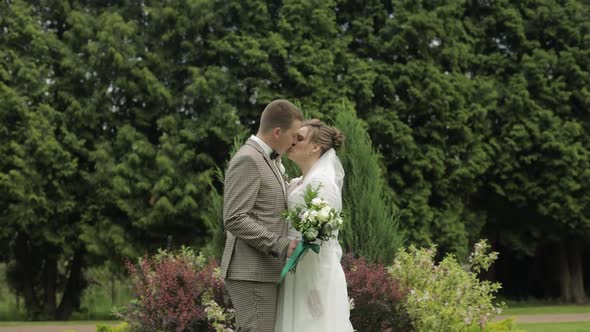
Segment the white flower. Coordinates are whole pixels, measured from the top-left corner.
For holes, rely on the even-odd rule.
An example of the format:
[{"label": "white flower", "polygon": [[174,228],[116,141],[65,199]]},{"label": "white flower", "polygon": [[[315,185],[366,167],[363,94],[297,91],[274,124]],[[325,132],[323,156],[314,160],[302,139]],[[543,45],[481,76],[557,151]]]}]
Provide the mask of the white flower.
[{"label": "white flower", "polygon": [[309,214],[309,215],[311,219],[315,219],[318,215],[318,211],[314,210],[312,210]]},{"label": "white flower", "polygon": [[338,229],[338,226],[335,220],[331,220],[323,224],[322,229],[322,231],[324,234],[329,236],[334,230]]},{"label": "white flower", "polygon": [[310,215],[310,211],[308,210],[307,210],[304,212],[303,213],[301,217],[302,220],[308,220]]},{"label": "white flower", "polygon": [[330,217],[331,208],[328,206],[326,206],[320,210],[318,214],[318,217],[320,221],[327,221]]},{"label": "white flower", "polygon": [[314,205],[318,206],[322,204],[323,200],[321,198],[315,197],[317,198],[312,199],[311,203]]}]

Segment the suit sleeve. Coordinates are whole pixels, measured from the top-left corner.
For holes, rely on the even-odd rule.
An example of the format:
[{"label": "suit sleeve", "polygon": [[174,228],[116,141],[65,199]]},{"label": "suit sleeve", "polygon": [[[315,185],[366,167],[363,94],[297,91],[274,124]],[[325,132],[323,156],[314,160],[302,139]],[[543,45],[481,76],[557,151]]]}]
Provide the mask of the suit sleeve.
[{"label": "suit sleeve", "polygon": [[245,155],[239,156],[237,154],[228,167],[226,174],[224,188],[224,208],[223,219],[226,230],[230,232],[237,238],[260,251],[266,254],[283,259],[285,259],[290,240],[267,230],[264,226],[260,224],[253,219],[253,211],[260,187],[260,175],[255,161],[251,156]]}]

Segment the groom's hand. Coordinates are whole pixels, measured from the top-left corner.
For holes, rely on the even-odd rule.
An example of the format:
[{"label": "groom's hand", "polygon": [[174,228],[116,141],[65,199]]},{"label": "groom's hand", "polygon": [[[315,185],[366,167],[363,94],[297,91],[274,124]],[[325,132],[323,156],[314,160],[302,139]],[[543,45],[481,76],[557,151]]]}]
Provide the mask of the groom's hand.
[{"label": "groom's hand", "polygon": [[289,245],[288,247],[287,254],[287,258],[290,258],[293,253],[295,250],[299,242],[298,240],[291,240]]}]

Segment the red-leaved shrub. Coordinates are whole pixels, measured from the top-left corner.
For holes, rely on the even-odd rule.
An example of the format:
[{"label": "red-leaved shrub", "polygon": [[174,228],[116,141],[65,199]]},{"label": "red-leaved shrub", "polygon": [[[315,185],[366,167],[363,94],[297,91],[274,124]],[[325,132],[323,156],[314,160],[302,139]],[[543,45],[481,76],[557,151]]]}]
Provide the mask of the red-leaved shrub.
[{"label": "red-leaved shrub", "polygon": [[400,287],[399,282],[393,279],[383,264],[367,262],[364,257],[356,258],[351,254],[343,255],[342,262],[348,286],[348,296],[353,299],[354,306],[350,314],[351,322],[355,330],[367,332],[378,331],[411,331],[410,323],[401,305],[406,293]]},{"label": "red-leaved shrub", "polygon": [[218,276],[218,267],[215,261],[206,262],[202,256],[195,256],[191,250],[187,250],[175,255],[163,251],[153,257],[143,257],[136,265],[127,260],[126,265],[132,281],[136,298],[126,307],[119,310],[116,315],[129,323],[132,330],[149,332],[154,331],[215,331],[208,321],[205,301],[212,300],[219,304],[223,305],[223,281]]}]

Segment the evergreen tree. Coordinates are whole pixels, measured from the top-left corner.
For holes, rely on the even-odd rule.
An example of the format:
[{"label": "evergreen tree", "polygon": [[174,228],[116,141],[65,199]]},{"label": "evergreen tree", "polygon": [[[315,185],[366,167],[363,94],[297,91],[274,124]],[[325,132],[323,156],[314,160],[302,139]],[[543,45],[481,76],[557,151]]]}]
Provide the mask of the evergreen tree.
[{"label": "evergreen tree", "polygon": [[81,216],[84,210],[84,200],[79,198],[86,188],[79,170],[83,163],[84,143],[69,127],[73,119],[65,115],[61,106],[55,102],[59,97],[59,56],[64,53],[63,46],[53,35],[42,32],[51,28],[46,21],[42,27],[33,14],[32,8],[21,1],[0,3],[0,27],[2,36],[0,40],[0,119],[0,222],[2,226],[0,241],[8,254],[8,280],[11,287],[23,296],[26,309],[32,319],[65,319],[78,307],[80,295],[85,286],[83,276],[85,247],[78,240]]},{"label": "evergreen tree", "polygon": [[[463,2],[456,1],[440,4],[424,1],[394,1],[391,6],[378,1],[373,1],[361,7],[351,2],[346,3],[347,12],[340,15],[349,28],[346,33],[352,35],[351,51],[364,63],[358,74],[349,78],[364,86],[357,88],[353,100],[360,116],[367,121],[372,141],[384,157],[388,181],[393,191],[394,201],[399,208],[400,223],[408,231],[409,241],[422,245],[435,242],[446,252],[453,252],[462,258],[466,255],[471,242],[475,241],[485,221],[485,216],[469,208],[469,194],[477,190],[482,175],[492,161],[485,140],[489,127],[487,113],[495,104],[493,85],[484,77],[473,77],[471,66],[478,61],[474,51],[474,41],[468,34],[462,20],[464,13]],[[363,15],[355,15],[353,10],[361,10]]]},{"label": "evergreen tree", "polygon": [[346,141],[339,154],[346,175],[343,195],[345,222],[341,233],[344,249],[368,258],[374,261],[380,260],[388,264],[392,262],[396,252],[403,244],[405,235],[399,226],[397,217],[398,211],[397,207],[389,200],[387,183],[382,171],[380,156],[373,148],[367,132],[366,124],[356,116],[356,112],[350,103],[344,101],[336,111],[335,126],[343,132]]},{"label": "evergreen tree", "polygon": [[492,121],[493,131],[490,140],[494,162],[485,176],[490,180],[481,191],[481,205],[485,206],[490,216],[488,230],[511,255],[540,256],[544,252],[550,253],[547,258],[556,262],[550,271],[561,284],[557,291],[549,290],[547,284],[540,286],[546,288],[545,292],[559,296],[567,302],[585,302],[584,277],[584,256],[588,251],[587,241],[590,236],[590,211],[587,206],[590,201],[590,147],[587,111],[590,105],[588,85],[590,78],[590,41],[588,37],[590,30],[590,7],[586,2],[570,1],[565,2],[545,1],[529,3],[512,3],[507,0],[470,7],[474,24],[474,32],[479,38],[478,50],[482,55],[477,70],[478,74],[492,76],[498,95],[498,107],[488,114]]}]

